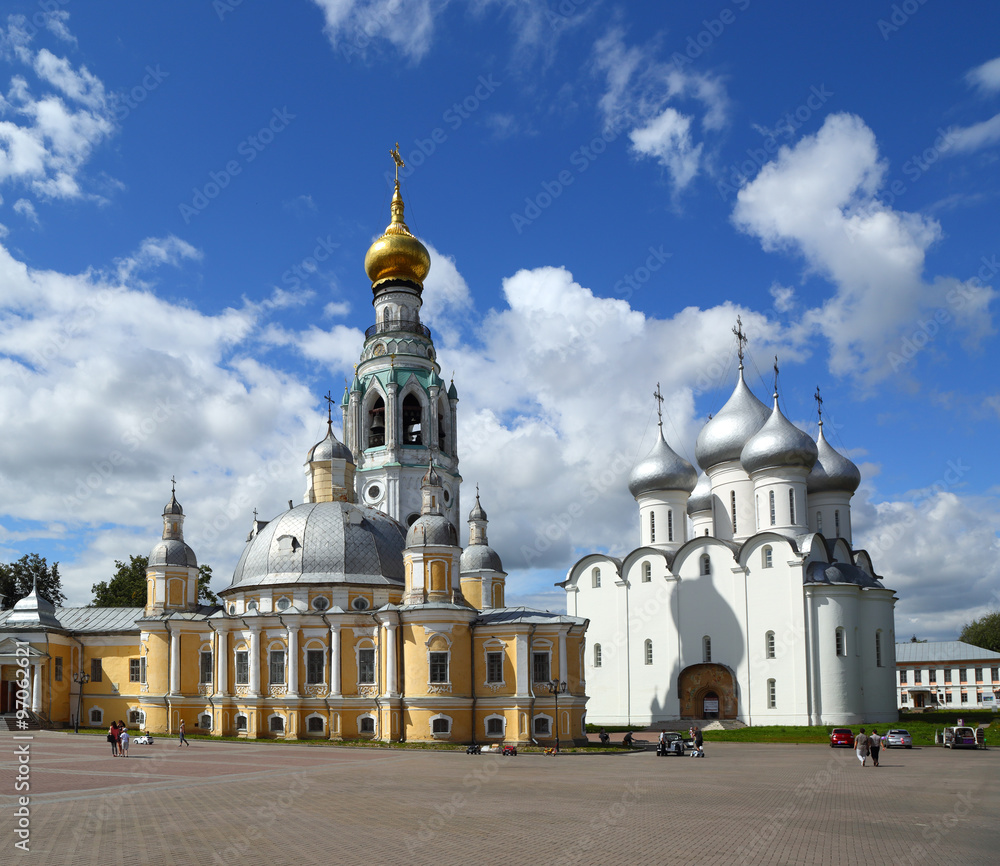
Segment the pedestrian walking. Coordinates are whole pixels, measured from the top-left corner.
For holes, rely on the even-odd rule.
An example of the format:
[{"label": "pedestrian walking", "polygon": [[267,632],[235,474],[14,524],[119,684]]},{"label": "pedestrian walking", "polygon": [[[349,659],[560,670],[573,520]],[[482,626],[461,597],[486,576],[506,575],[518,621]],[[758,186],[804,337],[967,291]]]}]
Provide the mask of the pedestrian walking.
[{"label": "pedestrian walking", "polygon": [[861,728],[859,733],[856,738],[854,744],[857,756],[863,767],[866,766],[866,760],[869,754],[869,738],[865,733],[864,728]]},{"label": "pedestrian walking", "polygon": [[869,748],[874,767],[879,767],[879,758],[882,741],[882,737],[878,734],[877,730],[873,728],[869,737]]},{"label": "pedestrian walking", "polygon": [[130,736],[126,728],[121,729],[119,749],[121,755],[127,758],[128,754],[130,740]]},{"label": "pedestrian walking", "polygon": [[692,728],[694,744],[694,750],[692,753],[692,757],[705,757],[705,754],[703,746],[703,735],[699,725]]},{"label": "pedestrian walking", "polygon": [[179,746],[186,745],[190,746],[190,743],[186,740],[185,733],[185,722],[181,719],[179,726]]},{"label": "pedestrian walking", "polygon": [[107,741],[111,744],[112,756],[118,756],[119,745],[117,723],[112,721],[107,734]]}]

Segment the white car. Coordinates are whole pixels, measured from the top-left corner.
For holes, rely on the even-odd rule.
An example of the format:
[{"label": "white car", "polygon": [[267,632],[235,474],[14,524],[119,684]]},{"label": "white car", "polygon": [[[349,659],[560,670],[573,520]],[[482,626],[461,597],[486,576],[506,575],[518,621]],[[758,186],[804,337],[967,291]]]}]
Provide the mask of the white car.
[{"label": "white car", "polygon": [[148,734],[144,734],[132,738],[132,744],[137,745],[151,745],[153,742],[153,737]]}]

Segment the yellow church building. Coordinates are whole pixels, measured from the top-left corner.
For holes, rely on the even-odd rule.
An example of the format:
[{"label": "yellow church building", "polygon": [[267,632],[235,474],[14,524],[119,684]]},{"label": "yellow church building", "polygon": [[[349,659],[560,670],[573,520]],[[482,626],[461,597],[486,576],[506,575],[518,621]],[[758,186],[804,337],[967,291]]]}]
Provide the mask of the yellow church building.
[{"label": "yellow church building", "polygon": [[163,513],[162,539],[150,550],[145,608],[55,607],[34,591],[0,616],[0,712],[11,712],[20,700],[44,724],[108,727],[114,719],[154,733],[175,733],[183,720],[188,731],[221,736],[470,743],[583,741],[587,698],[584,679],[586,618],[504,606],[506,573],[487,539],[487,517],[478,495],[467,518],[468,545],[461,548],[457,432],[458,391],[441,380],[430,330],[420,322],[423,282],[431,266],[428,251],[409,231],[397,179],[389,225],[368,251],[364,265],[372,284],[376,323],[366,333],[360,363],[341,403],[345,444],[336,439],[329,416],[326,434],[305,459],[306,492],[303,501],[267,522],[254,517],[245,548],[219,606],[197,604],[198,557],[184,539],[184,512],[173,491]]}]

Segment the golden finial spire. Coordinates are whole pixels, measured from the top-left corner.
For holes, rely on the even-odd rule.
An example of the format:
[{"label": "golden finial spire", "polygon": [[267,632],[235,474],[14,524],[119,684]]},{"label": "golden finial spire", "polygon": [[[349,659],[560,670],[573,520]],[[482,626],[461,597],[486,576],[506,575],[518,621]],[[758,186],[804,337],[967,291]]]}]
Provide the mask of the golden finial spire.
[{"label": "golden finial spire", "polygon": [[390,150],[390,154],[394,161],[395,165],[395,184],[397,191],[399,186],[399,168],[405,167],[405,164],[399,153],[399,145],[397,141],[394,149]]}]

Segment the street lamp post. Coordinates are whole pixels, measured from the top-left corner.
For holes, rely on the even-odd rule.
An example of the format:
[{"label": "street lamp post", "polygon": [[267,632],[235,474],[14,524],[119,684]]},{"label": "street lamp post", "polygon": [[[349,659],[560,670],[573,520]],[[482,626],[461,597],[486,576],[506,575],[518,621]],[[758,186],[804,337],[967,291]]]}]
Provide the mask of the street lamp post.
[{"label": "street lamp post", "polygon": [[553,695],[555,703],[554,715],[555,715],[555,749],[558,754],[560,749],[559,734],[558,696],[558,695],[567,691],[567,683],[564,681],[553,680],[546,683],[547,690]]},{"label": "street lamp post", "polygon": [[90,675],[81,671],[73,674],[73,681],[79,684],[78,709],[75,718],[75,733],[78,733],[79,728],[80,714],[82,707],[82,694],[84,685],[91,680]]}]

